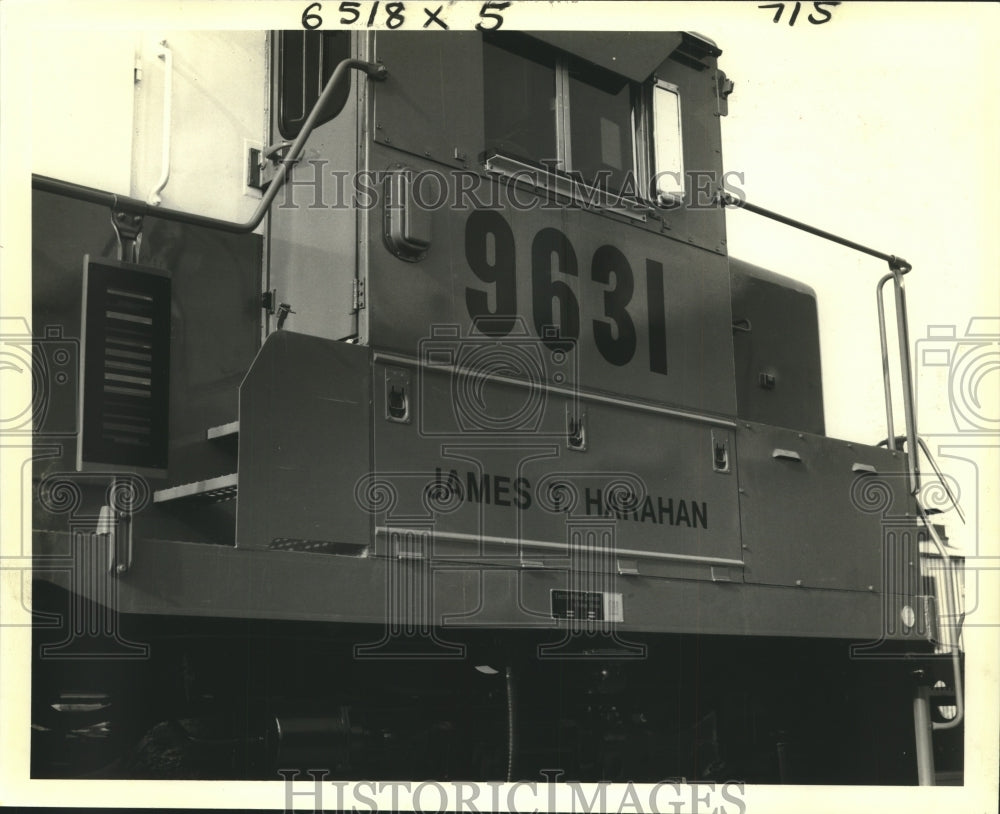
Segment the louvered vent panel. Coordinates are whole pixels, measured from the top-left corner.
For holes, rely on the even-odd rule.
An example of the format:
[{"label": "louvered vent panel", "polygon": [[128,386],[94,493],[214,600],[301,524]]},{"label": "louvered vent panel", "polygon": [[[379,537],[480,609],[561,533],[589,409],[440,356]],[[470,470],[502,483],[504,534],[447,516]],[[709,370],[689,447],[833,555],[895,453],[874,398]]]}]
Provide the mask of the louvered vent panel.
[{"label": "louvered vent panel", "polygon": [[85,262],[83,307],[84,359],[83,394],[83,420],[81,428],[79,466],[112,465],[164,470],[167,464],[168,428],[170,317],[170,279],[165,271],[102,260]]}]

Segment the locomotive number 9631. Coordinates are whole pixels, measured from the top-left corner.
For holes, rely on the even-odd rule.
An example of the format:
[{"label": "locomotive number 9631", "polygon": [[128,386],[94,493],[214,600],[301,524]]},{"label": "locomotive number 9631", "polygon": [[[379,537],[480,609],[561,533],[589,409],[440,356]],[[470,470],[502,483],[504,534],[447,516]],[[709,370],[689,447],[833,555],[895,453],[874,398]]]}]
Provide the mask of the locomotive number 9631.
[{"label": "locomotive number 9631", "polygon": [[[588,325],[581,325],[581,310],[578,296],[566,278],[580,278],[578,256],[568,237],[557,228],[545,227],[535,233],[531,245],[531,301],[532,321],[542,342],[556,350],[580,339],[582,330],[591,332],[597,349],[605,360],[614,366],[625,366],[635,358],[638,343],[634,313],[629,310],[637,286],[635,272],[622,251],[613,245],[603,244],[595,250],[590,262],[590,280],[603,288],[603,312]],[[485,316],[483,332],[496,337],[507,336],[516,323],[518,283],[514,232],[505,218],[495,210],[477,210],[468,217],[465,232],[465,256],[471,271],[486,286],[466,288],[465,299],[469,317],[474,320]],[[653,259],[645,259],[649,364],[650,372],[667,374],[667,338],[663,264]]]}]

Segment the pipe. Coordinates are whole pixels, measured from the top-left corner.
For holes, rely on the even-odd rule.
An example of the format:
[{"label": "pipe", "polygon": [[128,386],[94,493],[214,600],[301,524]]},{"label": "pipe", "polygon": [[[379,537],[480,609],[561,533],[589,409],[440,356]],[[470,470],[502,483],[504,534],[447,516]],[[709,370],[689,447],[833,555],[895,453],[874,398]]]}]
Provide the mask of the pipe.
[{"label": "pipe", "polygon": [[929,697],[929,688],[925,686],[918,686],[914,696],[913,705],[918,779],[919,786],[934,786],[934,762]]},{"label": "pipe", "polygon": [[508,665],[505,672],[507,709],[507,757],[506,782],[513,782],[516,748],[516,710],[515,703],[516,699],[513,672],[512,666]]}]

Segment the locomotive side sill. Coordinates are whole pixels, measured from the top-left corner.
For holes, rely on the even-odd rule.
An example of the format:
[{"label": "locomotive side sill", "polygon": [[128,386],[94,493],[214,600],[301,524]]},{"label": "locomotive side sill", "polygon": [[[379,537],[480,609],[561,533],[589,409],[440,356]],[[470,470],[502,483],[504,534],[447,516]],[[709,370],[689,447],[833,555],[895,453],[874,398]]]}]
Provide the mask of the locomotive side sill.
[{"label": "locomotive side sill", "polygon": [[153,503],[161,503],[189,499],[205,500],[215,502],[231,500],[237,496],[238,474],[234,473],[154,491]]}]

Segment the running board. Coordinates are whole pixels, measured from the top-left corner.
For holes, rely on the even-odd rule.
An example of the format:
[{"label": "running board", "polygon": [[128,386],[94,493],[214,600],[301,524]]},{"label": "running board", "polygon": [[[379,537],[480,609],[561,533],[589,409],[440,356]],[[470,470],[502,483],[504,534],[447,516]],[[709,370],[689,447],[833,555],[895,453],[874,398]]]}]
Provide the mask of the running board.
[{"label": "running board", "polygon": [[206,436],[207,440],[224,439],[236,436],[239,432],[239,420],[208,428],[206,432]]},{"label": "running board", "polygon": [[238,483],[238,475],[234,473],[208,479],[180,485],[153,492],[153,503],[164,503],[181,500],[203,500],[213,502],[220,502],[234,499],[237,495]]}]

